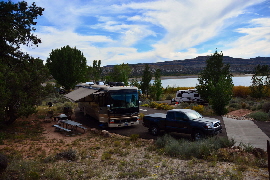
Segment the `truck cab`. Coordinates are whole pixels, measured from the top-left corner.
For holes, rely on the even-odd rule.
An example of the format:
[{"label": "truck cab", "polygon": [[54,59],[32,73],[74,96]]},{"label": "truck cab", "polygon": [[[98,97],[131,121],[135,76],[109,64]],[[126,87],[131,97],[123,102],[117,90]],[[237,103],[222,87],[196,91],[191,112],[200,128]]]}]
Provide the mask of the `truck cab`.
[{"label": "truck cab", "polygon": [[173,132],[183,133],[187,134],[191,134],[192,138],[196,140],[200,139],[207,136],[217,135],[217,134],[222,132],[222,127],[220,122],[218,119],[210,118],[206,118],[204,117],[199,113],[193,110],[189,109],[174,109],[173,110],[169,110],[166,114],[162,113],[157,113],[144,116],[143,121],[143,125],[148,128],[150,133],[154,135],[159,135],[160,131]]}]

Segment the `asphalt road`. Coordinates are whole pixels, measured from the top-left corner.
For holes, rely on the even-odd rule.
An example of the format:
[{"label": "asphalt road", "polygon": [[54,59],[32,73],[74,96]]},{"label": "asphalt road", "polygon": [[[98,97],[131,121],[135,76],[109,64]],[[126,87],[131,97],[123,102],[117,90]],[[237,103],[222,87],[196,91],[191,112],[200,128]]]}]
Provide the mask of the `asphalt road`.
[{"label": "asphalt road", "polygon": [[[147,128],[142,125],[142,121],[141,120],[139,125],[137,125],[128,127],[112,128],[105,129],[107,130],[111,133],[114,133],[126,136],[129,136],[133,134],[138,134],[140,138],[147,139],[155,139],[158,137],[152,135],[148,132],[148,128]],[[80,111],[75,111],[75,113],[76,121],[77,121],[90,128],[99,128],[99,123],[93,118],[89,116],[84,116],[83,113],[79,112]],[[166,113],[166,110],[157,110],[152,108],[140,107],[140,113],[146,114],[145,115],[159,112],[159,113],[163,112]],[[171,133],[172,136],[177,139],[186,139],[190,140],[191,138],[191,136],[187,134],[175,133]],[[221,120],[221,124],[223,125],[223,132],[218,135],[219,136],[226,136],[226,130],[221,116],[216,116],[218,117],[213,117]]]}]

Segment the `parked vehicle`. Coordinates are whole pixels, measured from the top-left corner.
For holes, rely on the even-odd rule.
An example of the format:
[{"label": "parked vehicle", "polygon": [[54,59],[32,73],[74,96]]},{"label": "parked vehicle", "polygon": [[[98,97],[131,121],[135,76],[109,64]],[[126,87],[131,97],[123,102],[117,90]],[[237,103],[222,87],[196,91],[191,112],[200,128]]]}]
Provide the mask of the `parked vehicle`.
[{"label": "parked vehicle", "polygon": [[172,104],[174,102],[180,103],[185,102],[195,102],[199,103],[203,102],[203,101],[200,96],[196,89],[189,89],[187,90],[180,90],[176,92],[176,97],[171,100]]},{"label": "parked vehicle", "polygon": [[163,113],[156,113],[148,115],[145,115],[143,119],[143,125],[148,128],[150,133],[154,135],[159,135],[160,131],[173,132],[183,133],[187,134],[191,134],[192,139],[196,140],[201,139],[207,136],[212,136],[222,132],[222,127],[220,122],[218,119],[210,118],[204,118],[202,115],[195,111],[190,109],[172,109],[174,110],[169,110],[168,109],[167,114]]},{"label": "parked vehicle", "polygon": [[77,89],[66,95],[65,97],[75,102],[78,102],[78,106],[82,112],[86,115],[92,116],[99,121],[101,127],[119,127],[137,125],[139,124],[139,109],[138,88],[136,87],[124,86],[123,83],[109,83],[109,85],[91,85],[86,86],[85,84]]}]

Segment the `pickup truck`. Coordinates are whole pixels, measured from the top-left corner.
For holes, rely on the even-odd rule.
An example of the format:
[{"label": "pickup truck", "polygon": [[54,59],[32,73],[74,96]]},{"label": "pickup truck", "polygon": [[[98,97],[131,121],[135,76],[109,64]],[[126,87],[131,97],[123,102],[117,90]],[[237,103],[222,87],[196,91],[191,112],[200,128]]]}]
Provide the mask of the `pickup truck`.
[{"label": "pickup truck", "polygon": [[167,110],[167,114],[163,113],[157,113],[146,115],[143,118],[143,125],[148,128],[150,133],[154,135],[158,135],[162,130],[168,132],[176,132],[180,133],[191,134],[192,139],[197,140],[201,139],[207,136],[212,136],[222,132],[222,127],[219,120],[218,119],[210,118],[205,118],[199,113],[193,110],[189,109],[173,109],[168,111]]}]

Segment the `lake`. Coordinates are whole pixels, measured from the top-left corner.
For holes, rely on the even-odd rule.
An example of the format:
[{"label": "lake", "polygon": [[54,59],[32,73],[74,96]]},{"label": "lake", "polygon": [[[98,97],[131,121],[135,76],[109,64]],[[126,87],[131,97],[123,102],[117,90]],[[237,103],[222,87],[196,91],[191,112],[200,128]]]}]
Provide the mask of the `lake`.
[{"label": "lake", "polygon": [[[172,87],[195,87],[198,83],[198,79],[197,77],[195,78],[190,78],[172,79],[167,79],[161,80],[163,88],[165,88],[169,86]],[[232,77],[233,82],[234,86],[250,86],[252,84],[251,81],[252,76],[244,76],[240,77]],[[152,83],[155,81],[153,80],[150,82]]]}]

